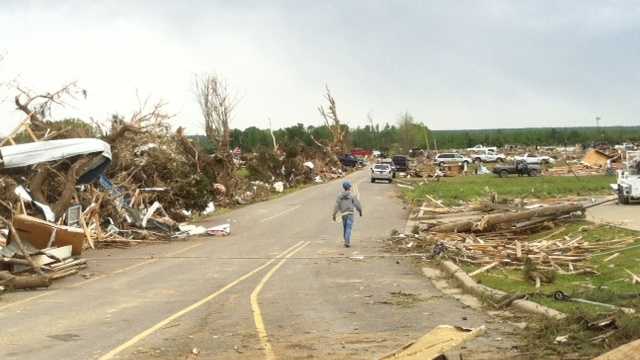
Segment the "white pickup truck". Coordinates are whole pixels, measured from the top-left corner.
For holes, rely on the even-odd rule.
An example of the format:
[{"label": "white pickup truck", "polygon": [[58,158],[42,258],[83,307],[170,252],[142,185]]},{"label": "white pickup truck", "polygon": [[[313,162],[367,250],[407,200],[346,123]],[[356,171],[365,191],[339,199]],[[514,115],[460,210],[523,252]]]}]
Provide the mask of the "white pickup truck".
[{"label": "white pickup truck", "polygon": [[536,154],[527,153],[522,156],[516,156],[512,159],[518,161],[524,161],[528,164],[551,164],[555,163],[555,159],[552,158],[548,156],[543,155],[543,156],[536,155]]},{"label": "white pickup truck", "polygon": [[619,170],[617,182],[616,184],[611,184],[612,189],[618,194],[618,202],[621,204],[628,204],[632,201],[640,200],[640,151],[627,151],[627,159],[624,170]]},{"label": "white pickup truck", "polygon": [[496,151],[488,149],[484,149],[482,150],[474,151],[470,153],[469,157],[476,163],[487,162],[502,162],[506,160],[506,155],[498,153]]},{"label": "white pickup truck", "polygon": [[465,149],[469,152],[485,151],[484,150],[490,151],[497,152],[497,147],[489,147],[479,144],[473,147]]}]

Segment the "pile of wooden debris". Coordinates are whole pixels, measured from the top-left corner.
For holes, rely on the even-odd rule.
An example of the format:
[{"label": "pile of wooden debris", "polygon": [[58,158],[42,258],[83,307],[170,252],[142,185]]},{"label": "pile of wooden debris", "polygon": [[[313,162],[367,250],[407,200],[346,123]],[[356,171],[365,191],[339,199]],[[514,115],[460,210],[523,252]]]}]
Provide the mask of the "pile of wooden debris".
[{"label": "pile of wooden debris", "polygon": [[[594,272],[583,264],[594,254],[622,248],[634,242],[635,238],[624,238],[602,242],[587,242],[579,235],[571,237],[558,235],[564,230],[562,224],[579,218],[587,206],[574,202],[547,205],[543,204],[530,205],[526,208],[514,209],[503,207],[480,205],[452,208],[448,208],[433,198],[432,201],[439,207],[430,207],[424,204],[413,218],[418,223],[413,234],[399,234],[392,236],[391,243],[394,248],[414,252],[430,253],[434,256],[445,255],[459,262],[482,267],[475,272],[482,272],[497,266],[522,269],[527,261],[533,262],[538,269],[556,271],[563,274],[573,274]],[[547,229],[559,228],[551,234],[538,238],[530,236]]]}]

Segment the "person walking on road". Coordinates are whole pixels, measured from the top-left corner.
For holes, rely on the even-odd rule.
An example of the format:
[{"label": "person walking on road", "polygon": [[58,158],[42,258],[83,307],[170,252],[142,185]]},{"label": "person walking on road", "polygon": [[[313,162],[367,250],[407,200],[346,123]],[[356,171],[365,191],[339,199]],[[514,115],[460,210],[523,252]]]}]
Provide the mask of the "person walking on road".
[{"label": "person walking on road", "polygon": [[362,208],[358,199],[354,197],[351,191],[352,185],[349,181],[343,181],[342,186],[344,191],[339,194],[336,201],[332,218],[336,222],[336,216],[339,212],[341,214],[343,227],[344,247],[351,247],[351,233],[354,221],[354,212],[356,209],[361,217],[362,215]]}]

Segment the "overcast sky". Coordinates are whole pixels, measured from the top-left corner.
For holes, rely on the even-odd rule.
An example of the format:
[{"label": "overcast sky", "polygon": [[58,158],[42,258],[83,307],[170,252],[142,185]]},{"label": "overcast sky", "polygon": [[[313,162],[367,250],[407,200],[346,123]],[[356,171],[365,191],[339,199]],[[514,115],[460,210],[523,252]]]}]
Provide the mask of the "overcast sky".
[{"label": "overcast sky", "polygon": [[[35,91],[50,91],[74,79],[89,95],[54,115],[104,119],[113,113],[130,114],[137,106],[137,97],[166,100],[175,116],[174,125],[186,126],[190,133],[201,133],[202,123],[193,89],[194,74],[213,71],[226,79],[240,99],[232,126],[242,128],[250,126],[266,127],[269,116],[275,128],[302,122],[309,126],[322,124],[316,107],[323,103],[324,84],[329,84],[336,99],[340,116],[351,126],[365,125],[369,112],[377,123],[394,122],[404,110],[433,129],[447,129],[595,125],[595,116],[601,116],[601,125],[640,125],[640,1],[477,1],[367,1],[165,1],[53,1],[1,0],[0,9],[0,53],[5,54],[0,66],[0,81],[14,80]],[[0,87],[0,133],[7,134],[21,116],[7,99],[14,92]]]}]

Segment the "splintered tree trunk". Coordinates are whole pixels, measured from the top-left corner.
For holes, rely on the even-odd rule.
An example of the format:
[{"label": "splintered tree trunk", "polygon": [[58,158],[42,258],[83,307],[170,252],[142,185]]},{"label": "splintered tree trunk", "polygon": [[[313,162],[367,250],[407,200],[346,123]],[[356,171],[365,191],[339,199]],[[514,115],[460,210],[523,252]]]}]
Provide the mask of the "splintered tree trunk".
[{"label": "splintered tree trunk", "polygon": [[580,204],[571,203],[569,204],[564,204],[538,208],[530,210],[513,213],[498,214],[492,215],[487,215],[482,218],[479,223],[474,225],[474,230],[477,230],[481,232],[489,230],[500,224],[511,223],[519,221],[527,220],[539,217],[556,216],[560,216],[584,210],[584,206]]},{"label": "splintered tree trunk", "polygon": [[442,224],[434,227],[430,229],[430,231],[443,233],[448,232],[468,232],[472,230],[474,223],[473,221],[467,221],[460,221]]},{"label": "splintered tree trunk", "polygon": [[500,225],[524,221],[536,218],[555,217],[569,214],[575,212],[580,212],[584,211],[584,206],[580,204],[571,203],[538,208],[519,212],[485,215],[477,222],[466,220],[438,225],[429,230],[436,232],[468,232],[472,231],[483,232],[489,231]]}]

